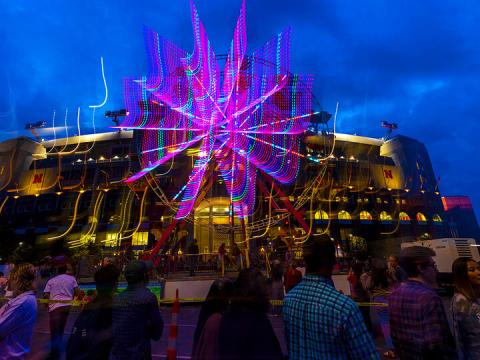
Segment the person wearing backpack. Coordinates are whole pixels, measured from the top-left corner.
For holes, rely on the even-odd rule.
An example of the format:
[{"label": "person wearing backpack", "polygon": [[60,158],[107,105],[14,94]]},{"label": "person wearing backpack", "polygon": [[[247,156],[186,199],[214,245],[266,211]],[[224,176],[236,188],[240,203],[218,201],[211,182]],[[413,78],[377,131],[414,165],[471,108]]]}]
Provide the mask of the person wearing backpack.
[{"label": "person wearing backpack", "polygon": [[67,360],[93,360],[108,359],[112,346],[112,300],[118,284],[119,271],[114,265],[110,264],[99,269],[94,276],[97,293],[96,297],[90,302],[86,304],[83,310],[78,317],[72,329],[72,332],[67,344],[66,357]]}]

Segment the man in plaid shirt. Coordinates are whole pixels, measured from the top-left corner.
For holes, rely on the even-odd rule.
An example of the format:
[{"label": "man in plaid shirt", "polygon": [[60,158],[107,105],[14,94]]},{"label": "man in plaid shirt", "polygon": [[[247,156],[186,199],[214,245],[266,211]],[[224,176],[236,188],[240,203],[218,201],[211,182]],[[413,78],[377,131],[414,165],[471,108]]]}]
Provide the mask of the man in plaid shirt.
[{"label": "man in plaid shirt", "polygon": [[402,249],[400,256],[400,264],[407,274],[409,278],[391,293],[389,300],[391,334],[396,353],[400,359],[414,360],[427,359],[457,359],[455,347],[441,298],[435,292],[437,272],[435,263],[432,257],[436,255],[432,249],[418,246]]},{"label": "man in plaid shirt", "polygon": [[314,359],[379,359],[379,355],[364,322],[358,307],[351,299],[336,290],[331,279],[332,271],[335,264],[335,246],[328,236],[314,238],[306,243],[303,250],[306,267],[306,274],[298,285],[288,292],[284,300],[283,316],[284,320],[286,341],[289,353],[289,360],[299,359],[303,360]]}]

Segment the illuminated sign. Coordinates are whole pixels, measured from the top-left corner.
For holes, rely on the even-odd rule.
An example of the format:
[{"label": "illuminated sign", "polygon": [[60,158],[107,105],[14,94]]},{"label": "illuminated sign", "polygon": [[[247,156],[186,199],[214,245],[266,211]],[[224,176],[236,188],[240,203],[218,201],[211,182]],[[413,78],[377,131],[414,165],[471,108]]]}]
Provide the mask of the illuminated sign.
[{"label": "illuminated sign", "polygon": [[43,175],[45,174],[42,173],[38,173],[40,174],[34,174],[33,181],[32,183],[35,184],[42,183],[43,179]]},{"label": "illuminated sign", "polygon": [[392,170],[383,169],[385,170],[383,170],[384,174],[384,177],[387,179],[393,179],[393,177]]}]

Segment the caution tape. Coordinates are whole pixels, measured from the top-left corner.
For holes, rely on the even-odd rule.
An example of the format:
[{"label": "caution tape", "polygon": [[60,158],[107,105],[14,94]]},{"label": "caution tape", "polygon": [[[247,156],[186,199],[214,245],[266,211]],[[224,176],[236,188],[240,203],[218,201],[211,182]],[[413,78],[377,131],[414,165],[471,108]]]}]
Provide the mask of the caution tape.
[{"label": "caution tape", "polygon": [[[56,303],[67,304],[76,307],[84,306],[90,302],[90,300],[77,300],[79,299],[71,300],[56,300],[37,298],[37,302],[41,304],[49,304]],[[357,302],[357,305],[361,307],[388,307],[388,304],[384,303],[376,302]],[[181,303],[201,303],[205,301],[205,298],[181,298],[177,300]],[[158,301],[160,305],[168,305],[173,304],[176,300],[175,298],[167,299],[161,299],[157,297]],[[270,300],[271,305],[283,306],[283,300]],[[12,298],[0,297],[0,301],[7,301]]]}]

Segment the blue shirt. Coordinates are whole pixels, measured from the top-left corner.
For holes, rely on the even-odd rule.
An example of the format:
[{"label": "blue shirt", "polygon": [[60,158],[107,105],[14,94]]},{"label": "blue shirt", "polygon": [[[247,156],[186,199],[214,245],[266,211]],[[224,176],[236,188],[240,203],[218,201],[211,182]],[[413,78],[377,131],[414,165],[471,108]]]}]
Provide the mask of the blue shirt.
[{"label": "blue shirt", "polygon": [[29,350],[37,315],[37,303],[34,291],[27,291],[8,301],[0,310],[0,359],[23,359]]},{"label": "blue shirt", "polygon": [[301,282],[287,294],[284,300],[283,315],[285,327],[285,333],[290,360],[325,359],[380,359],[374,343],[367,329],[359,309],[353,300],[337,291],[332,284],[331,280],[318,275],[306,274]]}]

